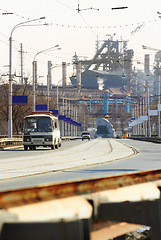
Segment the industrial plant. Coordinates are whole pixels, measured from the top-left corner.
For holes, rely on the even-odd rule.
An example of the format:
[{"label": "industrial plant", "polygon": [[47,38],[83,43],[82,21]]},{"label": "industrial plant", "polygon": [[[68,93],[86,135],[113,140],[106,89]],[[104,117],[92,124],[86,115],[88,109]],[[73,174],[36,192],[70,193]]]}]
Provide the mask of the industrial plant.
[{"label": "industrial plant", "polygon": [[[48,110],[51,109],[58,110],[60,115],[64,115],[75,120],[79,118],[81,125],[81,130],[85,130],[89,127],[94,127],[93,123],[96,118],[105,117],[113,124],[114,128],[117,132],[126,132],[130,131],[128,127],[131,120],[138,117],[138,111],[142,111],[142,115],[145,115],[148,110],[148,107],[157,101],[158,97],[158,78],[160,75],[161,51],[156,51],[154,67],[151,67],[150,62],[150,55],[146,54],[144,57],[144,62],[142,63],[134,59],[134,53],[133,49],[128,49],[128,42],[121,40],[114,40],[112,37],[107,40],[99,41],[96,42],[96,52],[93,58],[89,59],[80,57],[75,53],[72,60],[73,69],[73,73],[70,77],[71,84],[68,83],[67,75],[68,65],[66,62],[62,62],[62,80],[56,85],[52,85],[52,77],[51,70],[53,66],[51,61],[48,61],[48,69],[47,86],[38,84],[37,73],[37,61],[33,61],[33,84],[27,83],[27,78],[23,79],[23,84],[19,85],[19,89],[17,92],[14,90],[15,95],[23,95],[25,85],[27,87],[25,91],[30,93],[29,102],[32,104],[28,111],[35,110],[36,105],[46,104]],[[154,134],[155,134],[156,124],[154,120],[153,125]],[[16,89],[17,85],[13,83],[13,88]],[[4,132],[1,128],[1,132],[4,133]]]}]

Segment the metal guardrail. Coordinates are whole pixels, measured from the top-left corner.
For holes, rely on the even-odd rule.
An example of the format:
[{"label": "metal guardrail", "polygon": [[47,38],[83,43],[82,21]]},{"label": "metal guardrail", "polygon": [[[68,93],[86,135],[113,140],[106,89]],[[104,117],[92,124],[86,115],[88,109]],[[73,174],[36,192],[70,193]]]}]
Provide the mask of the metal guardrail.
[{"label": "metal guardrail", "polygon": [[[154,170],[102,178],[82,180],[74,182],[52,184],[45,186],[39,186],[32,188],[20,189],[8,191],[0,192],[0,223],[1,229],[0,240],[10,239],[23,240],[47,240],[52,239],[56,240],[65,239],[69,240],[73,239],[84,240],[106,239],[119,236],[133,229],[137,229],[144,225],[152,226],[152,240],[157,240],[161,239],[161,199],[160,195],[161,183],[161,170]],[[111,233],[110,227],[116,226]],[[128,222],[121,224],[119,222]],[[126,223],[135,223],[131,225]],[[119,232],[120,225],[122,228]]]},{"label": "metal guardrail", "polygon": [[[12,137],[14,138],[10,139],[5,137],[7,136],[3,135],[0,135],[0,150],[4,149],[5,148],[11,146],[9,147],[13,146],[11,147],[15,146],[19,146],[23,144],[22,140],[22,136],[20,135],[16,135]],[[79,136],[64,136],[66,137],[62,137],[62,141],[66,141],[71,140],[81,139],[81,137]]]},{"label": "metal guardrail", "polygon": [[[23,138],[22,137],[22,135],[13,135],[13,139]],[[8,139],[8,135],[0,135],[0,139]]]},{"label": "metal guardrail", "polygon": [[161,138],[155,137],[149,137],[141,136],[131,135],[133,136],[129,137],[131,139],[143,141],[145,141],[157,143],[161,143]]},{"label": "metal guardrail", "polygon": [[11,138],[13,139],[5,138],[0,138],[0,149],[3,149],[3,147],[11,146],[15,146],[22,145],[22,137],[20,138]]}]

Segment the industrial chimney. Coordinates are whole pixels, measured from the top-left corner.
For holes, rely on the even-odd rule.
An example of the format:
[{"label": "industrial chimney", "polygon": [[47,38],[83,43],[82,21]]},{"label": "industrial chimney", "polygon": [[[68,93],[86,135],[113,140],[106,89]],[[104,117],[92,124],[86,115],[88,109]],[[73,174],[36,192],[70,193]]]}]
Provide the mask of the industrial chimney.
[{"label": "industrial chimney", "polygon": [[67,84],[67,75],[66,66],[66,62],[62,62],[62,78],[63,88],[66,88]]},{"label": "industrial chimney", "polygon": [[81,88],[81,62],[79,62],[76,64],[76,68],[77,82],[77,86],[78,92]]},{"label": "industrial chimney", "polygon": [[147,75],[149,75],[149,66],[150,58],[149,54],[145,54],[144,59],[144,73]]}]

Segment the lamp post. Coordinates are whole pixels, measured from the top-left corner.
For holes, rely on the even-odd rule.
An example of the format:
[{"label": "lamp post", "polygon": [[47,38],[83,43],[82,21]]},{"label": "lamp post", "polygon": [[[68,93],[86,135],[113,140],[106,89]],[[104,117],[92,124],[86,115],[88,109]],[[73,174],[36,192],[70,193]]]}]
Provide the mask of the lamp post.
[{"label": "lamp post", "polygon": [[[160,92],[161,83],[160,74],[159,70],[157,66],[149,65],[151,66],[157,70],[158,74],[158,108],[160,104],[160,98],[161,90]],[[159,139],[161,136],[160,121],[160,109],[158,109],[158,135]],[[149,49],[154,50],[156,49],[148,48],[148,47],[143,45],[143,49]],[[136,62],[139,64],[141,64],[141,62],[139,61]]]},{"label": "lamp post", "polygon": [[[51,70],[58,67],[61,67],[61,65],[59,64],[53,66],[52,63],[51,65],[48,69],[47,82],[47,108],[49,111],[49,104],[50,90],[49,81],[50,83],[49,78],[49,72],[51,77]],[[61,50],[61,48],[57,48],[56,50]],[[57,105],[57,111],[58,109],[58,103]],[[57,98],[58,100],[58,97]]]},{"label": "lamp post", "polygon": [[12,35],[15,29],[17,29],[19,27],[28,26],[25,24],[32,22],[40,20],[45,19],[45,17],[41,17],[41,18],[29,20],[24,22],[22,22],[14,26],[11,32],[9,39],[9,107],[8,124],[8,138],[12,138],[12,130],[13,132],[12,125]]},{"label": "lamp post", "polygon": [[[59,106],[58,106],[58,102],[59,102],[59,93],[58,93],[58,88],[60,87],[58,86],[60,82],[61,82],[63,79],[59,80],[57,84],[57,87],[56,87],[56,106],[57,106],[57,110],[58,110]],[[64,99],[64,91],[63,91],[63,99]],[[64,102],[63,102],[63,107],[64,107]],[[64,101],[64,100],[63,101]]]},{"label": "lamp post", "polygon": [[[160,90],[161,84],[160,73],[158,67],[154,66],[153,67],[157,70],[158,74],[158,108],[160,107]],[[160,109],[158,109],[158,135],[159,139],[161,136],[160,121]]]},{"label": "lamp post", "polygon": [[[139,110],[140,108],[139,116],[141,116],[147,113],[147,103],[146,99],[147,93],[147,87],[143,84],[133,79],[131,79],[131,81],[135,81],[136,83],[141,85],[143,86],[145,90],[145,94],[143,98],[143,96],[137,96],[137,97],[139,100]],[[142,129],[141,134],[142,136],[142,132],[147,138],[147,123],[145,128],[145,124],[143,124],[143,129],[141,128]],[[140,104],[140,98],[142,98],[142,104]],[[137,91],[138,93],[138,90],[134,90]],[[146,107],[143,106],[145,105]]]},{"label": "lamp post", "polygon": [[[56,97],[57,95],[56,99],[57,111],[58,109],[58,86],[61,81],[64,81],[65,76],[63,75],[61,80],[58,81],[56,89],[57,91],[56,90],[57,94]],[[64,64],[62,62],[62,65],[58,64],[54,65],[51,64],[51,66],[49,70],[51,71],[51,70],[55,68],[60,67]],[[48,101],[47,101],[49,105],[49,86],[48,88],[48,92],[47,97],[48,95]],[[63,88],[65,87],[66,88],[67,87],[66,84],[62,84]],[[65,66],[69,66],[70,64],[71,63],[67,63],[66,65],[65,63]],[[59,50],[61,50],[61,48],[56,49]],[[49,78],[48,81],[49,83]],[[64,95],[64,90],[63,93]],[[65,73],[66,75],[66,72]]]},{"label": "lamp post", "polygon": [[[33,111],[35,111],[36,97],[36,85],[35,87],[37,78],[36,73],[35,67],[36,69],[36,64],[35,60],[38,55],[42,53],[51,51],[55,50],[59,50],[61,48],[56,48],[60,46],[59,45],[55,45],[54,47],[51,47],[40,51],[35,54],[32,64],[33,64]],[[49,76],[47,76],[47,86],[48,84]],[[47,88],[48,90],[48,85]]]},{"label": "lamp post", "polygon": [[[151,130],[150,121],[150,117],[148,113],[149,109],[150,111],[149,96],[149,90],[148,81],[145,79],[136,75],[131,75],[133,76],[141,79],[145,81],[146,83],[145,87],[143,84],[142,84],[138,82],[140,84],[143,86],[144,86],[146,94],[146,99],[145,97],[146,102],[145,100],[146,107],[146,111],[148,116],[148,134],[150,138],[151,136]],[[147,136],[147,133],[146,134]]]},{"label": "lamp post", "polygon": [[[60,110],[57,108],[59,108],[58,104],[59,100],[58,92],[59,84],[63,79],[62,79],[58,81],[56,88],[56,100],[57,110]],[[63,122],[62,120],[61,129],[61,134],[62,136],[66,135],[65,130],[64,120]],[[62,105],[62,114],[63,116],[65,112],[64,105],[64,90],[63,90]]]}]

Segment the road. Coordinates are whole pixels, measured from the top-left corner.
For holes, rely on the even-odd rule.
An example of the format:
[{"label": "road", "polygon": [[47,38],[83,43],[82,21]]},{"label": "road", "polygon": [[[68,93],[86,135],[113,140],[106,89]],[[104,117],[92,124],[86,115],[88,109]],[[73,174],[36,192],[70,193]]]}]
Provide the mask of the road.
[{"label": "road", "polygon": [[[89,142],[87,141],[82,143],[80,140],[68,142],[62,144],[62,148],[54,152],[54,163],[57,155],[62,154],[66,160],[69,156],[70,162],[75,163],[81,160],[85,161],[90,160],[95,158],[97,161],[92,165],[88,166],[85,164],[79,167],[75,165],[75,168],[70,167],[68,162],[68,169],[64,167],[63,169],[55,170],[51,169],[44,174],[40,174],[23,177],[20,176],[15,178],[8,179],[4,179],[3,176],[4,173],[1,166],[0,178],[1,176],[0,185],[0,191],[12,189],[28,187],[52,183],[71,181],[82,179],[89,179],[98,177],[102,177],[128,173],[153,169],[161,169],[161,149],[160,144],[146,142],[136,141],[127,139],[125,140],[112,140],[118,144],[115,153],[118,156],[112,159],[115,161],[110,161],[107,156],[110,156],[111,153],[110,146],[106,141],[102,142],[99,140],[93,140]],[[44,150],[30,151],[24,151],[21,149],[19,150],[11,150],[0,152],[0,156],[6,163],[16,158],[23,159],[28,159],[32,158],[36,159],[39,156],[49,157],[52,151],[48,149]],[[121,158],[120,160],[117,160],[122,153],[127,147],[124,150],[124,144],[134,148],[139,152],[136,154],[130,154],[129,153],[130,157]],[[23,164],[27,160],[22,161],[22,166],[21,170],[22,172]],[[83,155],[84,153],[91,154],[90,155]],[[24,166],[24,173],[26,169],[25,164]],[[76,156],[81,159],[76,160]],[[12,176],[12,172],[8,173]],[[82,149],[85,147],[86,151]],[[44,159],[48,162],[50,160]],[[101,163],[101,158],[103,160]],[[131,152],[131,148],[129,148]],[[69,154],[65,154],[68,152]],[[105,160],[109,160],[108,162]],[[104,143],[105,145],[101,144]]]}]

